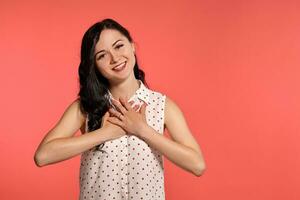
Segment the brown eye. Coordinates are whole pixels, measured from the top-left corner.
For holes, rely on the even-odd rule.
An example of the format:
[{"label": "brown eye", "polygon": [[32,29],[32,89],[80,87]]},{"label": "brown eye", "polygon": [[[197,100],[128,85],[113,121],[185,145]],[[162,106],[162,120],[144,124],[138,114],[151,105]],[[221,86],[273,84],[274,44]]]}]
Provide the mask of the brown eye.
[{"label": "brown eye", "polygon": [[99,56],[97,60],[98,60],[104,57],[105,54],[103,54]]},{"label": "brown eye", "polygon": [[118,49],[122,47],[123,46],[125,45],[121,44],[119,45],[117,45],[116,48]]}]

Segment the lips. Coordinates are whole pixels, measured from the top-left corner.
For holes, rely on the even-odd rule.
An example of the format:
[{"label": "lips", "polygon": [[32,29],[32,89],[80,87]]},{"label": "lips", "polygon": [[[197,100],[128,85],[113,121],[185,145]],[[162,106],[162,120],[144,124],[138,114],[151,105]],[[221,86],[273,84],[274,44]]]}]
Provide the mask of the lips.
[{"label": "lips", "polygon": [[113,68],[113,70],[119,71],[123,69],[124,69],[125,65],[126,65],[126,61],[123,62]]}]

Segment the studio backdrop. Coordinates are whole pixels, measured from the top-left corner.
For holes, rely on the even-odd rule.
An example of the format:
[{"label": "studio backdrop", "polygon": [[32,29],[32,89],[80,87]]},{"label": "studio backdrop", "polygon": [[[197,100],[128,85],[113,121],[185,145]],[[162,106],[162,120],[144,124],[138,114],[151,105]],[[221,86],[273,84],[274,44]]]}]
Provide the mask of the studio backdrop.
[{"label": "studio backdrop", "polygon": [[[180,106],[194,135],[202,149],[207,168],[204,174],[199,177],[193,175],[176,166],[165,158],[165,184],[167,200],[226,200],[296,200],[300,199],[300,134],[300,77],[300,26],[299,1],[285,0],[272,1],[264,0],[246,1],[222,0],[206,1],[202,0],[148,1],[105,1],[101,0],[87,1],[66,0],[62,1],[27,1],[1,0],[0,5],[0,62],[1,118],[0,155],[1,159],[0,172],[1,179],[0,190],[0,199],[5,200],[30,199],[56,200],[78,199],[80,155],[52,165],[37,168],[33,159],[37,146],[45,135],[59,120],[67,106],[76,98],[79,87],[78,78],[81,39],[86,29],[94,23],[105,18],[111,18],[118,21],[128,29],[137,45],[137,58],[141,68],[145,71],[147,81],[151,88],[165,93]],[[167,131],[165,137],[170,137]]]}]

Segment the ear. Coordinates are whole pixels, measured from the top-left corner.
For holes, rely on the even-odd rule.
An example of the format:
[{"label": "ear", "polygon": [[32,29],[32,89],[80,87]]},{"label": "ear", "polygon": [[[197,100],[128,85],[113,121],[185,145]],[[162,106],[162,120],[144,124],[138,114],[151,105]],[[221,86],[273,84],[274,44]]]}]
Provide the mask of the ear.
[{"label": "ear", "polygon": [[131,43],[133,51],[135,54],[135,42],[133,42]]}]

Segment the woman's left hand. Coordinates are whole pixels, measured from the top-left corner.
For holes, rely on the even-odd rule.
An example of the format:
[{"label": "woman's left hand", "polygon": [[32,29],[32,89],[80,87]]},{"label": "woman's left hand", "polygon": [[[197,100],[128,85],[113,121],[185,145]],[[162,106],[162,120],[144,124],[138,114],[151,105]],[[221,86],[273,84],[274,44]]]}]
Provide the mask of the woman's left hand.
[{"label": "woman's left hand", "polygon": [[140,131],[147,126],[148,126],[146,119],[145,111],[146,109],[147,104],[144,102],[141,106],[140,110],[135,112],[136,108],[135,110],[136,107],[131,108],[131,103],[129,103],[127,97],[124,98],[120,97],[120,102],[113,99],[112,100],[113,103],[118,110],[112,109],[114,108],[110,108],[109,111],[113,116],[114,117],[109,117],[107,120],[123,128],[127,133],[139,136]]}]

